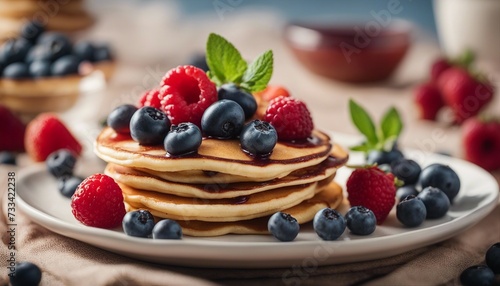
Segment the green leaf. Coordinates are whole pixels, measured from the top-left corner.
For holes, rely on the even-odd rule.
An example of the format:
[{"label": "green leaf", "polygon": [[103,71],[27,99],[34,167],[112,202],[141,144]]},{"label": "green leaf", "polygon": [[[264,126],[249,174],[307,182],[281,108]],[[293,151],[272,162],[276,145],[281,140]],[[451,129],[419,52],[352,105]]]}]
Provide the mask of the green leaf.
[{"label": "green leaf", "polygon": [[206,52],[207,64],[210,70],[210,77],[214,82],[219,83],[233,82],[239,84],[243,75],[247,69],[247,64],[237,49],[229,42],[221,36],[213,33],[211,33],[208,38],[206,48]]},{"label": "green leaf", "polygon": [[369,114],[359,105],[351,99],[349,101],[349,106],[351,118],[353,123],[357,128],[366,138],[368,142],[372,146],[377,144],[379,140],[377,136],[375,126]]},{"label": "green leaf", "polygon": [[380,124],[380,128],[383,141],[396,138],[400,135],[403,125],[401,118],[397,110],[392,106],[383,116]]},{"label": "green leaf", "polygon": [[243,75],[241,87],[242,86],[252,92],[257,92],[265,89],[272,75],[273,69],[273,54],[271,50],[268,50],[256,58],[250,65],[246,71]]},{"label": "green leaf", "polygon": [[371,150],[372,150],[372,146],[371,146],[366,142],[359,145],[350,147],[349,149],[353,151],[358,151],[362,152],[367,153]]}]

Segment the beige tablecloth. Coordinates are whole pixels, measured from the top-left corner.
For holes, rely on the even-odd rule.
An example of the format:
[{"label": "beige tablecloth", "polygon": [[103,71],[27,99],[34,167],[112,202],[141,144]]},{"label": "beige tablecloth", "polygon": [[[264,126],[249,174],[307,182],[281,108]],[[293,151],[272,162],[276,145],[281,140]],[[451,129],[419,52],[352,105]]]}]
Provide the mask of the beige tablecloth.
[{"label": "beige tablecloth", "polygon": [[[270,12],[232,9],[219,18],[214,10],[215,17],[197,16],[189,20],[179,18],[174,6],[152,4],[139,7],[118,6],[101,8],[95,12],[99,21],[93,29],[83,36],[98,40],[107,39],[113,44],[120,60],[119,70],[106,92],[87,94],[75,108],[61,115],[65,120],[73,122],[72,127],[84,143],[87,155],[91,155],[92,139],[98,130],[80,124],[101,118],[119,103],[134,102],[140,92],[158,83],[166,70],[184,62],[192,52],[203,50],[208,32],[216,32],[223,35],[235,44],[246,58],[251,58],[268,49],[273,49],[275,56],[275,69],[272,82],[285,85],[293,95],[305,101],[311,110],[317,128],[342,133],[357,134],[348,119],[347,100],[353,98],[365,105],[377,120],[383,111],[393,104],[401,111],[405,122],[405,129],[401,139],[401,146],[416,148],[425,152],[444,151],[461,157],[460,129],[443,124],[418,121],[411,100],[412,86],[425,79],[430,62],[439,54],[438,46],[423,34],[416,31],[414,44],[394,78],[385,83],[357,86],[334,82],[317,77],[304,70],[285,47],[281,38],[280,28],[284,22]],[[18,209],[16,241],[18,261],[25,260],[36,263],[43,271],[42,285],[209,285],[213,284],[240,285],[347,285],[359,283],[378,285],[420,285],[455,284],[461,271],[471,265],[481,263],[486,250],[491,244],[500,241],[500,205],[494,211],[472,228],[449,240],[386,259],[350,264],[320,267],[307,272],[303,269],[295,272],[295,276],[288,276],[293,269],[205,269],[168,266],[142,262],[111,253],[72,239],[55,234],[32,222]],[[5,263],[8,258],[8,230],[4,209],[0,218],[0,231],[2,239],[0,246],[0,285],[7,284]],[[14,171],[14,167],[1,167],[0,172],[0,199],[5,206],[7,172]],[[498,100],[490,109],[499,111]],[[24,166],[30,161],[23,161]]]}]

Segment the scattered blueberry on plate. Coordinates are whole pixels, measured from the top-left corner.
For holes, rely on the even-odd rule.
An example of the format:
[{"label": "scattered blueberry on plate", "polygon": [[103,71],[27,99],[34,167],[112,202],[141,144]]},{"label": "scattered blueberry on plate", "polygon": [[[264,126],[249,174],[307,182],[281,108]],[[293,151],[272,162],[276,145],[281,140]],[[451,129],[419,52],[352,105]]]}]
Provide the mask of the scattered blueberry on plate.
[{"label": "scattered blueberry on plate", "polygon": [[152,231],[152,235],[153,239],[181,239],[182,237],[182,229],[180,225],[175,221],[170,219],[164,219],[157,222]]},{"label": "scattered blueberry on plate", "polygon": [[300,225],[294,217],[289,214],[281,212],[277,212],[271,216],[268,221],[268,231],[276,238],[281,241],[287,242],[292,241],[296,238],[300,230]]},{"label": "scattered blueberry on plate", "polygon": [[354,234],[359,235],[370,235],[375,231],[376,227],[376,217],[372,211],[362,206],[355,206],[350,208],[345,216],[347,228]]},{"label": "scattered blueberry on plate", "polygon": [[150,212],[146,210],[138,210],[136,211],[127,212],[123,219],[122,226],[125,233],[130,236],[148,238],[152,233],[153,229],[155,225],[154,218]]},{"label": "scattered blueberry on plate", "polygon": [[337,211],[333,209],[329,208],[324,208],[316,213],[313,220],[313,227],[318,236],[324,240],[336,240],[342,235],[346,228],[346,222],[343,216]]}]

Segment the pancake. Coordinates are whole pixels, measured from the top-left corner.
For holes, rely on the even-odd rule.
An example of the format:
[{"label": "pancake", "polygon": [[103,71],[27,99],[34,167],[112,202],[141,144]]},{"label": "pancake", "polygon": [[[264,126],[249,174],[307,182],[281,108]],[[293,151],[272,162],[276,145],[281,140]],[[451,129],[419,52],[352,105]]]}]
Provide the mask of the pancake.
[{"label": "pancake", "polygon": [[[289,143],[278,141],[269,159],[265,160],[252,158],[242,151],[238,140],[221,140],[209,138],[204,138],[197,154],[180,157],[168,157],[162,146],[142,146],[132,140],[130,136],[120,135],[109,127],[102,130],[95,142],[94,148],[96,155],[105,161],[132,168],[144,168],[156,171],[165,172],[192,171],[190,170],[210,171],[253,178],[264,178],[268,180],[283,177],[296,170],[319,164],[329,156],[332,150],[332,144],[328,135],[317,130],[313,131],[312,136],[303,142]],[[347,152],[338,152],[343,157],[347,158]]]},{"label": "pancake", "polygon": [[139,190],[123,184],[119,183],[123,193],[124,201],[132,205],[139,204],[163,214],[169,218],[183,220],[195,220],[221,222],[222,221],[233,221],[246,220],[269,215],[275,212],[295,206],[303,201],[311,198],[329,184],[333,180],[332,176],[317,182],[280,188],[240,197],[214,200],[214,199],[189,198],[149,191]]},{"label": "pancake", "polygon": [[[138,170],[161,179],[173,182],[195,184],[218,184],[225,183],[223,184],[242,182],[262,182],[274,179],[267,176],[259,177],[247,177],[239,175],[220,173],[219,172],[195,170],[190,171],[168,172],[163,172],[151,170],[144,168],[137,168],[134,170]],[[336,161],[337,168],[345,164],[348,158],[344,150],[339,145],[333,145],[331,155],[326,159],[330,158]],[[295,176],[299,175],[294,172],[315,171],[316,166],[312,166],[302,169],[290,172],[286,174],[281,174],[284,176],[295,175]]]},{"label": "pancake", "polygon": [[[267,225],[269,215],[255,219],[230,222],[209,222],[193,220],[192,221],[182,220],[176,220],[181,226],[184,235],[195,236],[218,236],[232,233],[235,234],[268,234]],[[326,207],[337,208],[341,203],[343,199],[342,188],[333,181],[323,190],[310,199],[306,200],[295,206],[281,211],[292,215],[301,224],[311,221],[316,213],[320,210]],[[142,205],[138,204],[136,205],[126,204],[128,211],[146,208]],[[152,210],[151,213],[159,220],[165,218],[164,214]]]},{"label": "pancake", "polygon": [[214,183],[198,184],[177,183],[162,179],[140,171],[110,163],[105,170],[105,174],[110,176],[118,182],[134,188],[152,191],[186,197],[192,197],[212,199],[231,198],[239,197],[283,187],[298,185],[319,181],[334,175],[337,169],[340,164],[336,158],[330,156],[318,165],[295,171],[289,175],[281,178],[263,182],[249,182],[229,183],[222,181]]}]

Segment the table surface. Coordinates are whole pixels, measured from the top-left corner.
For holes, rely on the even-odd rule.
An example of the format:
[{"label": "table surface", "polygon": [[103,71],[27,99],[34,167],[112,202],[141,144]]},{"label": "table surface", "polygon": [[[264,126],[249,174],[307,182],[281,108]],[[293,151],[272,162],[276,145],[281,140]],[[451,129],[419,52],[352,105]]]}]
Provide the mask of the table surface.
[{"label": "table surface", "polygon": [[[124,6],[94,12],[98,20],[96,27],[78,36],[96,40],[107,40],[114,47],[119,61],[117,73],[106,90],[84,95],[76,107],[61,115],[68,120],[78,118],[75,123],[103,118],[112,108],[122,103],[135,102],[142,91],[156,85],[167,70],[185,62],[193,52],[203,51],[207,36],[211,31],[221,34],[238,47],[245,58],[252,58],[268,49],[272,49],[275,57],[275,67],[271,83],[285,85],[292,95],[305,101],[312,113],[315,126],[320,129],[350,134],[358,134],[349,120],[348,100],[352,98],[361,103],[377,121],[386,109],[394,105],[400,111],[404,121],[404,129],[400,144],[405,147],[415,148],[429,152],[446,152],[458,157],[462,157],[461,127],[440,123],[417,120],[416,109],[412,102],[412,95],[415,85],[426,80],[430,64],[440,53],[437,43],[417,30],[411,48],[393,77],[387,82],[359,85],[336,82],[313,75],[299,64],[284,44],[281,33],[284,22],[271,13],[235,10],[222,19],[199,16],[188,20],[181,18],[174,9],[160,9],[153,4],[138,7]],[[462,258],[459,264],[449,268],[456,272],[456,267],[462,267],[469,261],[462,257],[467,254],[477,261],[480,252],[484,250],[485,241],[475,241],[465,244],[476,252],[472,254],[461,251],[465,238],[459,237],[447,242],[444,248],[434,247],[408,254],[405,261],[394,259],[393,266],[374,264],[365,268],[358,266],[344,266],[345,274],[326,270],[317,275],[339,279],[339,284],[348,284],[359,280],[346,279],[346,273],[371,273],[364,280],[386,274],[387,280],[380,280],[376,283],[407,281],[409,268],[400,265],[406,264],[410,265],[432,260],[434,256],[424,257],[426,252],[432,250],[438,257],[447,248],[457,251],[456,257]],[[272,284],[278,280],[272,272],[251,277],[241,275],[254,280],[240,281],[235,277],[225,279],[222,283],[245,283],[249,281]],[[481,224],[474,228],[480,238],[492,236],[493,241],[500,240],[500,226],[497,222],[493,229],[496,233],[491,233],[491,224]],[[217,277],[201,272],[169,268],[176,275],[196,276],[218,281]],[[80,136],[85,137],[86,152],[91,152],[91,138],[96,134],[94,129]],[[427,275],[426,282],[455,283],[451,280],[443,280],[435,275]],[[488,109],[499,114],[500,104],[497,99]],[[315,279],[298,281],[313,283],[321,283],[328,280]],[[415,274],[426,275],[425,267]],[[492,215],[498,216],[500,210],[498,206]],[[102,274],[106,268],[92,270]],[[141,263],[136,267],[149,267]],[[498,181],[500,177],[497,171],[495,175]],[[107,283],[100,280],[96,283]]]}]

